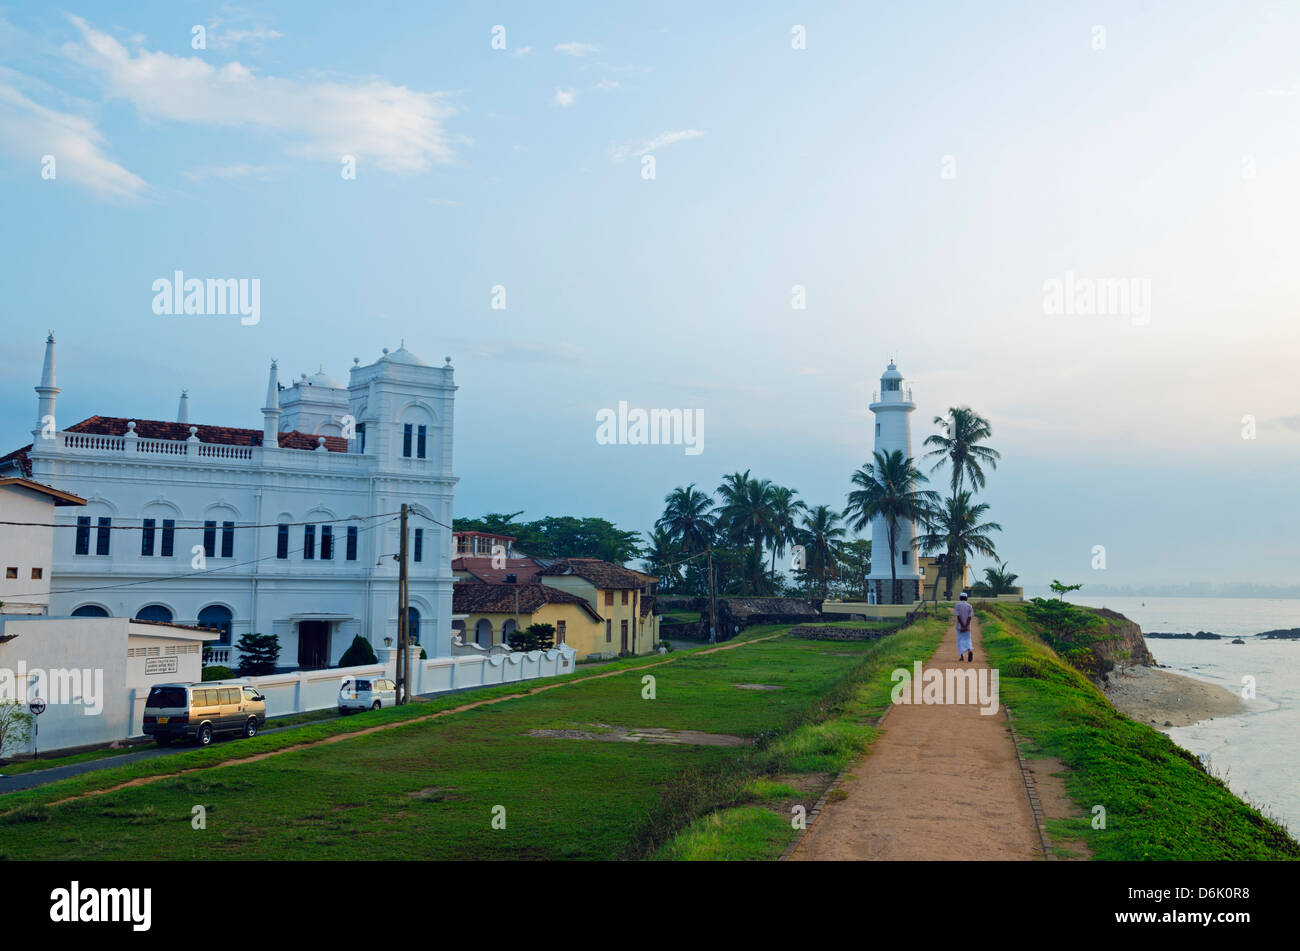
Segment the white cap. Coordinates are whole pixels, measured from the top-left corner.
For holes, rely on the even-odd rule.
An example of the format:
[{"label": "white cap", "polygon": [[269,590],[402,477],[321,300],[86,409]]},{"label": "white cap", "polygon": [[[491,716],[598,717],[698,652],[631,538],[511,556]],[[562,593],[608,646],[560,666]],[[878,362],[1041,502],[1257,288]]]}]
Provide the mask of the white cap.
[{"label": "white cap", "polygon": [[960,599],[965,600],[969,599],[967,593],[963,591],[960,595]]}]

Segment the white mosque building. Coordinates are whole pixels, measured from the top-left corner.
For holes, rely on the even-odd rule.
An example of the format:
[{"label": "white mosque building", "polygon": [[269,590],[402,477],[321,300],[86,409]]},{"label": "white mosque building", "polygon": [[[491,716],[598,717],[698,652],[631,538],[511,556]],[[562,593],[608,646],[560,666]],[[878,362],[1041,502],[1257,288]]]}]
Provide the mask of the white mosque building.
[{"label": "white mosque building", "polygon": [[279,635],[281,668],[314,669],[336,664],[357,633],[380,651],[397,636],[399,527],[395,516],[404,502],[410,504],[410,631],[431,657],[450,656],[452,594],[453,408],[455,389],[451,362],[433,367],[402,347],[365,366],[355,359],[346,385],[321,372],[282,386],[272,361],[260,430],[190,423],[189,394],[182,393],[175,422],[97,415],[66,426],[57,418],[54,338],[47,338],[33,444],[0,457],[0,477],[20,475],[86,499],[85,508],[57,509],[49,614],[123,617],[220,628],[212,660],[234,664],[232,645],[246,632]]},{"label": "white mosque building", "polygon": [[[917,527],[911,520],[899,520],[896,524],[894,577],[896,584],[891,592],[889,530],[886,520],[878,517],[872,523],[872,555],[867,587],[878,604],[910,604],[921,599],[923,571],[918,561],[916,547]],[[903,375],[891,361],[881,378],[880,387],[869,407],[875,417],[874,452],[902,451],[905,458],[912,458],[910,415],[915,409],[910,386],[905,387]]]}]

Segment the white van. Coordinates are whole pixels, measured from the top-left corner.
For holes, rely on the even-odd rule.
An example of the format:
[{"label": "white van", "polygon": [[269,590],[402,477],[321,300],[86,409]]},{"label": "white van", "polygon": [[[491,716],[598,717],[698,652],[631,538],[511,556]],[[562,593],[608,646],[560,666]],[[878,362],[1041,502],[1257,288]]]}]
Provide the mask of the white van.
[{"label": "white van", "polygon": [[373,710],[396,705],[397,694],[395,681],[381,678],[348,678],[343,681],[340,689],[338,705],[339,712],[343,714],[360,710]]}]

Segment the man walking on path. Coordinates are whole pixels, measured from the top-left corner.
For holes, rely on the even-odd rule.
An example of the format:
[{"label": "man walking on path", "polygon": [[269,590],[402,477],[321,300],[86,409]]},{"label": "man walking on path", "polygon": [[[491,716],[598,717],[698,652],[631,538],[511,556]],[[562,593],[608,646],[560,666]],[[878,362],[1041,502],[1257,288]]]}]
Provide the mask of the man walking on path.
[{"label": "man walking on path", "polygon": [[971,642],[971,620],[973,616],[973,609],[968,600],[967,592],[962,592],[959,601],[954,608],[957,632],[957,644],[959,652],[959,660],[970,662],[974,660]]},{"label": "man walking on path", "polygon": [[[830,797],[809,827],[790,859],[797,861],[854,860],[1031,860],[1043,858],[1041,842],[1014,745],[1003,716],[986,716],[978,703],[893,703],[868,753],[846,771],[838,787],[842,794]],[[957,636],[956,624],[951,624],[924,669],[947,677],[961,672],[950,661]],[[988,667],[982,645],[971,665],[962,664],[967,675]],[[972,647],[983,640],[979,618],[972,618],[970,633]]]}]

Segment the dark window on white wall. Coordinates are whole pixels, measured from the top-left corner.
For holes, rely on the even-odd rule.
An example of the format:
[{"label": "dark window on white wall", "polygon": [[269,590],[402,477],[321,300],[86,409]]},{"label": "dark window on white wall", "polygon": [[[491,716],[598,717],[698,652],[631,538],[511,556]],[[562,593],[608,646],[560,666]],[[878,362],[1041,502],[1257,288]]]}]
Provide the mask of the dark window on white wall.
[{"label": "dark window on white wall", "polygon": [[277,530],[277,536],[276,555],[277,559],[288,559],[289,535],[289,526],[286,524],[279,524]]},{"label": "dark window on white wall", "polygon": [[163,522],[162,536],[160,548],[160,555],[163,557],[171,557],[174,552],[174,543],[175,519],[164,519]]},{"label": "dark window on white wall", "polygon": [[221,558],[229,558],[233,557],[234,536],[234,523],[230,521],[222,521]]},{"label": "dark window on white wall", "polygon": [[97,524],[96,554],[106,556],[110,554],[111,521],[111,517],[99,517]]},{"label": "dark window on white wall", "polygon": [[155,546],[156,520],[151,518],[145,518],[143,522],[141,548],[141,556],[154,556]]},{"label": "dark window on white wall", "polygon": [[416,562],[422,562],[423,546],[423,537],[424,531],[421,527],[414,530],[414,551],[413,560]]},{"label": "dark window on white wall", "polygon": [[205,556],[210,558],[215,557],[216,549],[216,521],[207,519],[204,523],[203,536],[203,547]]},{"label": "dark window on white wall", "polygon": [[404,424],[403,437],[403,457],[409,458],[412,454],[412,440],[413,424]]},{"label": "dark window on white wall", "polygon": [[315,558],[315,525],[304,525],[304,540],[303,555],[304,559],[310,560]]},{"label": "dark window on white wall", "polygon": [[350,561],[356,560],[357,555],[358,530],[357,526],[349,526],[347,529],[346,544],[346,559]]},{"label": "dark window on white wall", "polygon": [[91,520],[88,516],[81,516],[77,518],[77,526],[75,542],[75,554],[80,555],[89,555],[90,528]]},{"label": "dark window on white wall", "polygon": [[419,425],[417,428],[417,457],[422,459],[426,458],[426,425]]},{"label": "dark window on white wall", "polygon": [[333,556],[333,538],[331,525],[325,525],[321,526],[320,553],[321,560],[332,560]]}]

